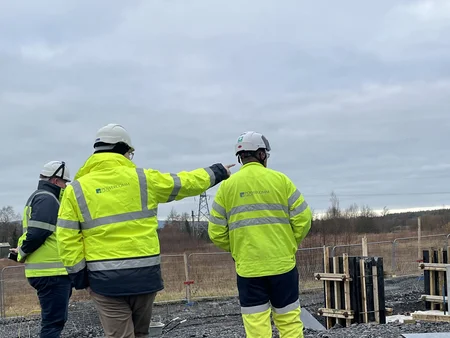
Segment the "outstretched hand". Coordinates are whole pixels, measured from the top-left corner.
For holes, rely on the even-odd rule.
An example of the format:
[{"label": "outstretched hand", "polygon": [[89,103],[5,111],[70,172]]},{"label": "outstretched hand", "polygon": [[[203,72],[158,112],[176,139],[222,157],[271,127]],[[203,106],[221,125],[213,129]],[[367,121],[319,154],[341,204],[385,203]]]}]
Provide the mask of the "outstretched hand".
[{"label": "outstretched hand", "polygon": [[224,165],[225,169],[226,168],[228,176],[232,176],[231,175],[230,167],[231,168],[235,166],[235,164],[231,164],[229,165]]}]

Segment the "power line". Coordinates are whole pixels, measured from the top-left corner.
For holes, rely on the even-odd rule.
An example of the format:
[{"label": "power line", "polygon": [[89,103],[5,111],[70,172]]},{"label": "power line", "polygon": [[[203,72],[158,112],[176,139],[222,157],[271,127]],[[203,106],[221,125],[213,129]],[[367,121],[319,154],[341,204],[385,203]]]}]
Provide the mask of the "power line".
[{"label": "power line", "polygon": [[[433,195],[450,195],[450,191],[444,191],[440,192],[416,192],[394,193],[366,193],[344,194],[340,194],[336,192],[335,193],[338,198],[341,197],[367,197],[388,196],[412,196]],[[330,197],[330,194],[305,194],[307,198],[312,197]]]}]

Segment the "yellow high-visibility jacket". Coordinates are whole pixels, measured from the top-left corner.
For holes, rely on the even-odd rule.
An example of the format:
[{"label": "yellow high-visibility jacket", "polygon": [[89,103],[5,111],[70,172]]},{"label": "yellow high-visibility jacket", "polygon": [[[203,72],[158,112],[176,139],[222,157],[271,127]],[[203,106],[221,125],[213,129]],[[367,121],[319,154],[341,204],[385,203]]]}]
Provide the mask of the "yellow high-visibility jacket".
[{"label": "yellow high-visibility jacket", "polygon": [[23,225],[23,233],[18,242],[18,262],[25,262],[25,274],[27,278],[67,275],[67,272],[59,258],[55,231],[56,227],[59,206],[60,204],[59,199],[61,188],[44,180],[39,180],[38,189],[30,196],[24,208],[22,221]]},{"label": "yellow high-visibility jacket", "polygon": [[295,255],[299,245],[310,230],[312,218],[312,213],[303,196],[289,178],[282,173],[269,169],[258,163],[252,162],[242,166],[239,172],[233,175],[219,187],[213,203],[208,228],[209,237],[216,246],[231,253],[235,262],[237,274],[242,277],[258,277],[275,275],[285,273],[293,269],[296,264]]},{"label": "yellow high-visibility jacket", "polygon": [[76,175],[73,183],[66,188],[60,208],[57,226],[57,235],[59,254],[77,290],[90,286],[95,293],[107,296],[119,296],[152,293],[163,289],[160,265],[160,247],[157,231],[157,208],[159,203],[164,203],[200,194],[228,177],[225,167],[220,164],[176,174],[162,173],[156,170],[137,168],[134,163],[121,155],[113,153],[97,153],[90,157]]}]

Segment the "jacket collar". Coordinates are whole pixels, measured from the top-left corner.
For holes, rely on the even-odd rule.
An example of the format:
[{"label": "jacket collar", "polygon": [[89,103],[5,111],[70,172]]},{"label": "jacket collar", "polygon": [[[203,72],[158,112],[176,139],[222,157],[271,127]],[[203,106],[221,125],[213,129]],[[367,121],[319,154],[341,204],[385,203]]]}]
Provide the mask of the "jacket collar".
[{"label": "jacket collar", "polygon": [[76,180],[83,176],[87,175],[89,173],[122,166],[133,168],[137,168],[135,164],[124,156],[116,153],[107,153],[99,153],[91,155],[82,166],[75,175],[74,180]]},{"label": "jacket collar", "polygon": [[53,194],[58,200],[60,196],[61,189],[60,187],[56,185],[44,180],[40,180],[38,183],[38,190],[44,190]]},{"label": "jacket collar", "polygon": [[248,167],[257,166],[264,168],[265,168],[261,163],[257,162],[250,162],[248,163],[243,165],[240,169],[241,170],[248,168]]}]

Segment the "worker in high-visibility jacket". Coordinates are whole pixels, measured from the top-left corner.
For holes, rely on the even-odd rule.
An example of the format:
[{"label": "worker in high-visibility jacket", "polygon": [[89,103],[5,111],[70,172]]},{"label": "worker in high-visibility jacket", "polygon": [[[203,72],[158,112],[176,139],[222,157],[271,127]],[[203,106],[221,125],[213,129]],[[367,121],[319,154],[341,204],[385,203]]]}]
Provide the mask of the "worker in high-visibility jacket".
[{"label": "worker in high-visibility jacket", "polygon": [[109,124],[98,130],[94,145],[94,154],[90,156],[75,176],[74,181],[66,190],[61,205],[57,227],[57,234],[59,253],[76,289],[87,289],[97,308],[106,337],[148,337],[153,303],[157,292],[164,288],[161,273],[160,245],[157,232],[157,210],[158,204],[182,199],[186,197],[198,195],[229,177],[229,166],[216,164],[188,172],[184,171],[176,174],[162,173],[156,170],[139,168],[131,161],[135,150],[128,133],[121,125]]},{"label": "worker in high-visibility jacket", "polygon": [[299,276],[296,264],[296,254],[299,245],[308,233],[311,226],[312,214],[310,208],[302,195],[291,180],[284,174],[267,168],[267,161],[271,149],[268,141],[262,134],[255,132],[246,132],[240,135],[235,146],[235,153],[243,167],[219,187],[213,203],[208,226],[209,237],[216,246],[231,253],[234,260],[237,274],[237,283],[243,321],[247,337],[252,338],[272,338],[272,327],[270,317],[273,309],[273,319],[281,338],[303,338],[303,324],[300,318],[301,311],[299,299]]},{"label": "worker in high-visibility jacket", "polygon": [[72,291],[72,284],[67,272],[59,258],[55,231],[60,203],[60,199],[68,182],[70,182],[70,173],[64,161],[52,161],[45,164],[41,172],[37,190],[32,193],[27,202],[23,214],[23,234],[18,241],[18,248],[12,250],[17,256],[17,260],[25,264],[25,274],[30,285],[36,289],[41,308],[41,323],[40,338],[55,338],[59,337],[68,318],[68,306]]}]

